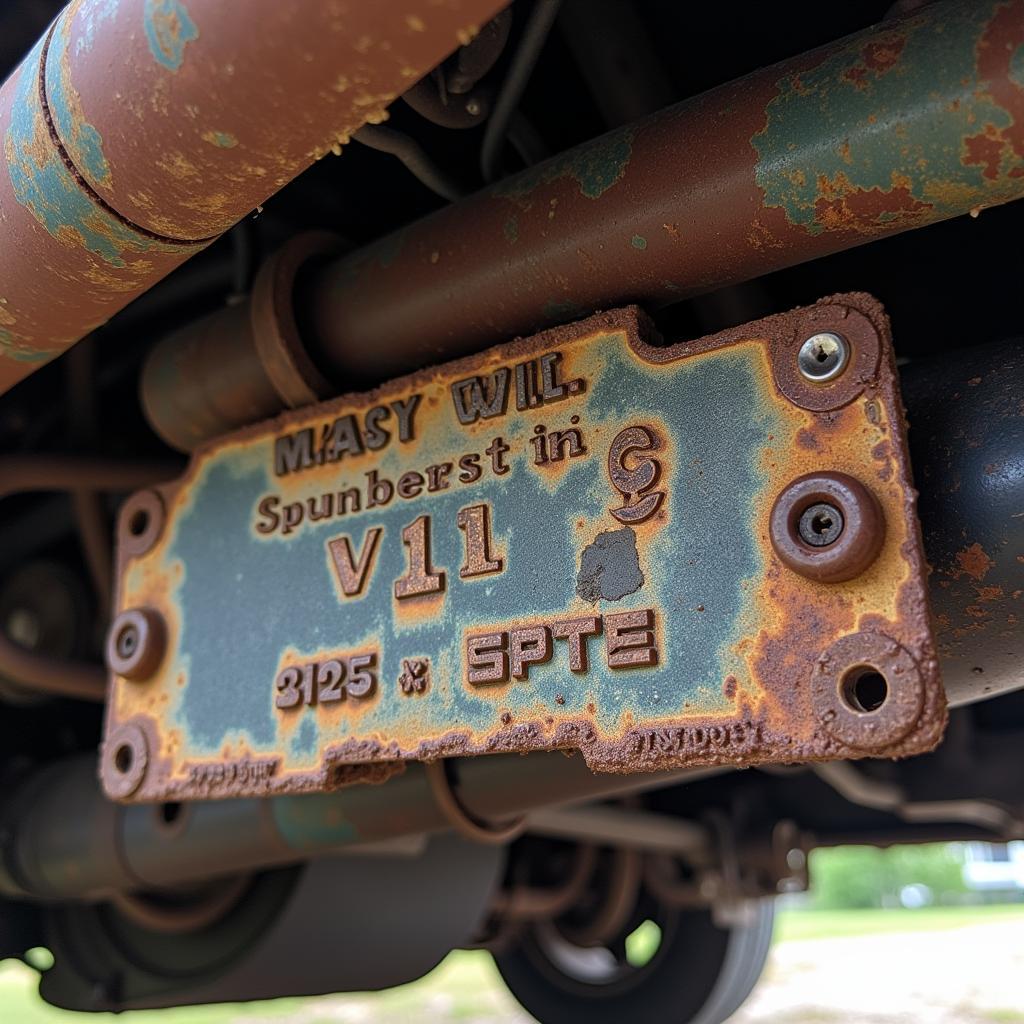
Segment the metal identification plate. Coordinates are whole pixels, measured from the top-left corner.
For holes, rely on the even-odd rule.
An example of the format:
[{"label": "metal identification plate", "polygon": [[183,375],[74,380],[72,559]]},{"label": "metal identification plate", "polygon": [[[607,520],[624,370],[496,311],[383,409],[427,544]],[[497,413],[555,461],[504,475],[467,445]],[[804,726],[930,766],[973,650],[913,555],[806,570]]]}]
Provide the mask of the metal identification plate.
[{"label": "metal identification plate", "polygon": [[214,442],[196,454],[183,480],[130,498],[120,519],[118,611],[107,650],[112,672],[101,771],[108,794],[119,799],[157,799],[321,790],[384,773],[401,760],[540,749],[578,749],[594,769],[618,771],[913,753],[931,748],[942,735],[945,708],[928,621],[923,562],[886,318],[873,299],[852,294],[695,342],[657,348],[636,309],[610,313],[390,383],[377,391],[297,411]]}]

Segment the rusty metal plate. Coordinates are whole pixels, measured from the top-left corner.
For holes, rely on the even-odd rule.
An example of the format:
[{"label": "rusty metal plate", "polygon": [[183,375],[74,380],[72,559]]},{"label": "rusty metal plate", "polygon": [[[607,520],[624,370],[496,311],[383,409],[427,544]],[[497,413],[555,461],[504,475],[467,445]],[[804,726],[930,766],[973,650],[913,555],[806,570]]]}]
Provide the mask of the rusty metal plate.
[{"label": "rusty metal plate", "polygon": [[[197,453],[182,481],[129,499],[120,518],[118,614],[107,649],[112,671],[101,771],[108,794],[118,799],[159,799],[320,790],[387,774],[404,760],[515,750],[579,749],[593,769],[623,771],[719,763],[741,764],[913,753],[934,747],[945,724],[945,708],[929,624],[921,548],[887,321],[870,297],[850,294],[695,342],[661,348],[638,310],[616,311],[276,419],[219,440]],[[829,357],[804,341],[816,335],[838,335],[849,357],[833,378],[812,383],[799,370],[799,359]]]}]

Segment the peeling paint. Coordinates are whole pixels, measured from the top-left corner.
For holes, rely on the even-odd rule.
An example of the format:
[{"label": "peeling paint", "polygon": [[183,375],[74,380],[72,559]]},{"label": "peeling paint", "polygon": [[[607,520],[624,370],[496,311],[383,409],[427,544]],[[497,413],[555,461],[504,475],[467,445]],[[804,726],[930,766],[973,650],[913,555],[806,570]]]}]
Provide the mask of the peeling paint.
[{"label": "peeling paint", "polygon": [[563,178],[570,178],[576,182],[581,195],[592,200],[598,199],[621,180],[626,171],[631,156],[634,133],[632,129],[620,129],[549,160],[493,187],[490,193],[497,197],[511,199],[518,202],[529,199],[537,189]]},{"label": "peeling paint", "polygon": [[640,568],[635,532],[630,527],[624,527],[619,530],[602,532],[582,551],[576,589],[577,594],[586,601],[594,603],[600,600],[616,601],[639,590],[644,585],[644,576]]},{"label": "peeling paint", "polygon": [[182,0],[146,0],[143,14],[145,31],[151,53],[155,60],[169,70],[175,72],[180,68],[184,60],[185,47],[189,42],[198,38],[199,32]]},{"label": "peeling paint", "polygon": [[[847,230],[870,235],[953,216],[974,198],[979,206],[998,188],[1006,189],[1009,178],[1024,174],[1024,143],[1010,111],[988,88],[966,89],[929,132],[906,132],[920,104],[931,104],[937,65],[945,81],[994,80],[980,66],[984,60],[1008,62],[1011,54],[985,51],[986,32],[1002,18],[1007,24],[995,28],[1003,34],[1024,31],[1024,3],[1012,0],[1005,5],[986,3],[945,7],[940,19],[914,19],[865,43],[859,39],[825,57],[817,66],[789,73],[778,80],[778,95],[767,105],[765,127],[750,140],[758,155],[756,178],[767,206],[784,210],[788,220],[811,234]],[[843,138],[839,150],[816,144],[823,135]],[[997,69],[1004,78],[1008,68]]]},{"label": "peeling paint", "polygon": [[202,137],[204,141],[220,148],[235,148],[238,144],[238,140],[236,136],[229,132],[209,130],[203,133]]},{"label": "peeling paint", "polygon": [[95,127],[86,120],[82,111],[81,98],[71,82],[69,60],[71,20],[66,13],[55,27],[46,54],[45,83],[47,105],[56,132],[76,169],[86,177],[93,186],[112,187],[111,170],[103,152],[101,136]]}]

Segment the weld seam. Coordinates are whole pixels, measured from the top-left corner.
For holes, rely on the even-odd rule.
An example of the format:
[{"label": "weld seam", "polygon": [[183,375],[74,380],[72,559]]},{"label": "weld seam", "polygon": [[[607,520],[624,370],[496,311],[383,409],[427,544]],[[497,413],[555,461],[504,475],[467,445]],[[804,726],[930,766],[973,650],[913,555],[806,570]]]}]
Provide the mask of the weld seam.
[{"label": "weld seam", "polygon": [[164,235],[141,226],[119,212],[99,194],[77,168],[59,136],[52,115],[46,92],[46,69],[51,40],[59,19],[53,23],[47,34],[41,54],[38,72],[38,92],[43,114],[52,143],[66,168],[82,191],[101,209],[120,223],[139,235],[162,244],[185,247],[203,246],[215,240],[219,235],[213,235],[198,239],[187,240]]}]

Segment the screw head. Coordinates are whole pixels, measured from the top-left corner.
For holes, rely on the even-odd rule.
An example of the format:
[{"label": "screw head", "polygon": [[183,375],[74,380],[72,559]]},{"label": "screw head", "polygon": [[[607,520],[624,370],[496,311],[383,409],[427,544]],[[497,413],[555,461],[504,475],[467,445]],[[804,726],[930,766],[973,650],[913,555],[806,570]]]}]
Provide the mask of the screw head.
[{"label": "screw head", "polygon": [[833,332],[819,332],[807,338],[802,344],[798,353],[798,365],[800,373],[805,379],[814,383],[826,383],[833,380],[843,373],[849,361],[849,346],[842,336]]},{"label": "screw head", "polygon": [[801,539],[811,547],[826,547],[837,541],[845,525],[842,513],[838,507],[830,503],[819,502],[809,506],[801,515],[798,524],[798,532]]}]

